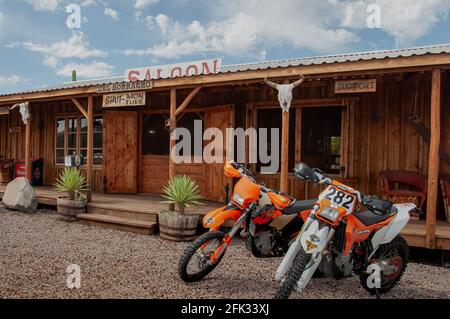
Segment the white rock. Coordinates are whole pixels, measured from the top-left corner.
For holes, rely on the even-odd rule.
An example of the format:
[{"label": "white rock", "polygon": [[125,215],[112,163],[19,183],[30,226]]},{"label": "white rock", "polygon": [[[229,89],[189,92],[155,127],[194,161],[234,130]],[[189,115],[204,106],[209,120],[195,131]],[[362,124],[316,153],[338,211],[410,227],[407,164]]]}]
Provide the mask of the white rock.
[{"label": "white rock", "polygon": [[4,195],[2,200],[4,205],[11,210],[15,210],[23,212],[32,212],[37,209],[38,204],[37,200],[36,195],[28,180],[23,177],[19,177],[14,180],[7,185]]}]

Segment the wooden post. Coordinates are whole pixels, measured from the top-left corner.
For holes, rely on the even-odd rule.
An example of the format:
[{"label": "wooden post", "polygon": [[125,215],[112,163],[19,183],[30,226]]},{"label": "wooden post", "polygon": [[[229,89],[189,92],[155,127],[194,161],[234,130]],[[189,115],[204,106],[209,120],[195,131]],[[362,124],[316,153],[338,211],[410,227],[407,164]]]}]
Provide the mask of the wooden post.
[{"label": "wooden post", "polygon": [[92,198],[93,180],[93,156],[94,158],[93,145],[94,141],[93,136],[94,116],[93,118],[94,109],[93,100],[93,96],[89,96],[88,99],[87,122],[88,120],[87,133],[87,156],[88,160],[86,166],[87,183],[88,183],[90,191],[88,192],[87,197],[88,202],[91,202]]},{"label": "wooden post", "polygon": [[[176,116],[175,114],[177,106],[177,102],[176,89],[172,88],[170,92],[170,117],[176,124]],[[170,146],[169,153],[169,180],[170,180],[174,177],[175,171],[175,165],[172,159],[171,153],[173,148],[176,144],[176,140],[172,140],[172,136],[173,132],[171,132]]]},{"label": "wooden post", "polygon": [[440,129],[441,122],[440,118],[441,112],[441,69],[434,69],[432,73],[431,111],[431,137],[429,157],[428,180],[427,210],[426,225],[426,247],[430,249],[435,249],[436,218],[437,208],[438,186],[440,161],[439,154],[441,130]]},{"label": "wooden post", "polygon": [[280,191],[287,193],[288,191],[288,170],[289,148],[289,134],[290,112],[282,112],[282,127],[281,150],[281,166],[280,187]]},{"label": "wooden post", "polygon": [[32,180],[32,174],[31,169],[32,171],[31,164],[31,149],[30,145],[31,141],[31,120],[29,117],[26,121],[25,143],[25,169],[26,177],[30,182],[31,184]]}]

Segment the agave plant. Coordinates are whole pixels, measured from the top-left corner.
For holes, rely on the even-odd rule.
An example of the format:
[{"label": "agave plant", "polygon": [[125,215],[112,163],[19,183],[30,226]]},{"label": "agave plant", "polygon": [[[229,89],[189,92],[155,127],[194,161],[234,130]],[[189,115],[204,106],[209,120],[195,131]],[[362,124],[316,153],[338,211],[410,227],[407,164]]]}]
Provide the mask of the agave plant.
[{"label": "agave plant", "polygon": [[178,211],[181,215],[185,213],[185,208],[191,205],[196,205],[201,204],[200,201],[203,198],[200,194],[199,187],[196,181],[189,177],[184,175],[174,176],[172,180],[164,187],[162,197],[168,200],[163,202],[165,203],[178,206]]},{"label": "agave plant", "polygon": [[86,200],[86,196],[82,193],[88,191],[88,187],[86,177],[81,174],[79,170],[75,168],[67,167],[57,178],[54,184],[55,189],[59,192],[66,192],[70,200],[80,200],[78,201]]}]

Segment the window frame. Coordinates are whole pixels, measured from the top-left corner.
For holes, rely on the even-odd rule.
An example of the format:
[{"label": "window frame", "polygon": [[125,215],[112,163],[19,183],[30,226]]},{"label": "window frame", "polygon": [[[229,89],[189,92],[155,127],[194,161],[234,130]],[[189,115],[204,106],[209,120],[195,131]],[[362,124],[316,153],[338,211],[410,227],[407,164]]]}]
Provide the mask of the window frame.
[{"label": "window frame", "polygon": [[[294,100],[292,102],[291,108],[295,109],[295,162],[301,162],[302,158],[301,150],[302,108],[323,107],[341,107],[342,116],[341,121],[341,174],[329,175],[329,177],[347,179],[352,178],[353,170],[350,164],[350,154],[352,150],[352,141],[350,141],[355,120],[353,115],[355,106],[358,98],[324,98],[322,99],[316,99]],[[282,110],[276,101],[247,103],[247,128],[252,127],[258,128],[258,111],[265,109],[278,109]],[[258,173],[256,169],[256,164],[250,164],[252,170]],[[249,145],[247,141],[247,150]],[[280,174],[280,172],[275,174]]]},{"label": "window frame", "polygon": [[[82,128],[81,121],[86,118],[82,115],[72,114],[67,114],[63,115],[59,115],[55,116],[54,121],[54,132],[55,136],[54,141],[54,158],[53,162],[54,166],[59,167],[64,166],[64,163],[57,163],[57,150],[64,150],[64,156],[67,156],[69,148],[68,146],[69,138],[69,134],[74,134],[76,137],[76,153],[81,155],[81,150],[87,150],[87,146],[82,148],[81,145],[81,138],[82,134],[88,134],[81,131],[81,126]],[[64,148],[57,147],[57,122],[62,121],[60,120],[64,120]],[[97,149],[97,151],[102,150],[103,158],[104,162],[104,130],[102,129],[101,131],[97,131],[93,130],[93,134],[100,133],[102,134],[102,148],[97,148],[93,147],[93,154]],[[68,125],[70,119],[76,119],[77,125],[76,133],[69,133],[69,129]],[[104,117],[103,114],[94,114],[93,118],[100,118],[104,121]],[[102,168],[104,163],[100,164],[95,164],[92,162],[94,168]],[[80,167],[86,168],[87,164],[86,162]]]}]

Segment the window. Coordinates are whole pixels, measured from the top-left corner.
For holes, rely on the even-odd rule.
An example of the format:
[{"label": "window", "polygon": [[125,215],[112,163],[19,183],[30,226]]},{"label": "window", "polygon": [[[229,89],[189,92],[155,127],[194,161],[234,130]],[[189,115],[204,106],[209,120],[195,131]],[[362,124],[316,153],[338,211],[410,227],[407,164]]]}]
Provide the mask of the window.
[{"label": "window", "polygon": [[[282,144],[281,146],[282,130],[282,110],[278,107],[279,108],[267,109],[262,109],[258,110],[257,117],[257,125],[258,129],[267,129],[267,134],[268,138],[267,143],[267,148],[268,156],[272,157],[271,150],[271,143],[272,139],[271,128],[279,128],[279,154],[280,164],[279,171],[281,171],[281,152]],[[288,167],[289,171],[293,171],[295,164],[295,108],[290,108],[290,117],[289,140],[289,154]],[[267,166],[267,163],[263,164],[259,162],[260,158],[258,154],[258,158],[257,171],[260,171],[261,166]],[[258,153],[259,155],[259,139],[258,141]]]},{"label": "window", "polygon": [[[191,155],[197,157],[203,157],[203,148],[198,150],[194,148],[195,142],[195,121],[201,121],[201,129],[197,129],[201,139],[203,136],[203,121],[204,115],[201,113],[194,113],[186,113],[182,114],[177,122],[177,127],[182,128],[189,130],[191,137]],[[198,145],[203,145],[203,138],[199,141],[196,142],[201,144]],[[183,150],[180,151],[180,156],[184,156]],[[177,142],[181,141],[181,138],[177,141]]]},{"label": "window", "polygon": [[143,118],[142,141],[142,155],[169,155],[169,150],[170,136],[168,132],[165,127],[165,122],[166,120],[164,116],[159,114],[152,115],[145,115]]},{"label": "window", "polygon": [[301,140],[301,160],[311,166],[319,168],[329,174],[340,174],[341,160],[341,129],[342,107],[317,107],[313,108],[302,108],[302,121],[301,125],[302,129]]},{"label": "window", "polygon": [[[85,162],[88,162],[87,153],[87,139],[88,141],[87,129],[88,123],[86,118],[82,117],[77,117],[58,118],[56,121],[56,140],[55,163],[58,164],[64,164],[64,160],[65,156],[75,154],[82,154],[85,158]],[[94,165],[101,165],[103,162],[103,117],[94,117],[93,136],[94,141],[93,150],[94,155],[93,162]]]},{"label": "window", "polygon": [[[161,114],[155,114],[151,115],[145,115],[143,118],[142,143],[142,155],[169,155],[170,141],[170,134],[165,127],[166,118]],[[194,147],[194,120],[203,120],[203,115],[200,113],[194,113],[184,113],[177,118],[177,128],[186,128],[191,132],[192,146],[191,153],[195,152]],[[202,154],[192,154],[196,156],[202,156]]]}]

